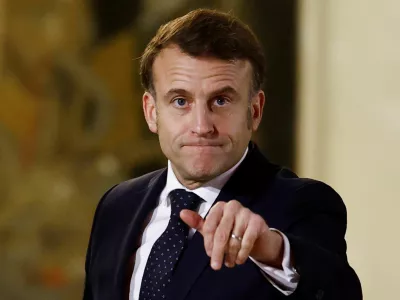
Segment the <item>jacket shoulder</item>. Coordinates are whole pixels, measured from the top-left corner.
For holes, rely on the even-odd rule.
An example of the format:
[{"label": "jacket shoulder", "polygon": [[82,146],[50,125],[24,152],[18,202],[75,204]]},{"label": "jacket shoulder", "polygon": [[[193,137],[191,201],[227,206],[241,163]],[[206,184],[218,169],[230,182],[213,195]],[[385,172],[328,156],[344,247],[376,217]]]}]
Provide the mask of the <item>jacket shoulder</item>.
[{"label": "jacket shoulder", "polygon": [[347,213],[346,207],[344,201],[334,188],[322,181],[314,179],[298,177],[294,172],[286,168],[281,168],[276,174],[273,184],[272,192],[277,198],[281,199],[280,204],[291,211],[292,214],[299,215],[305,215],[309,214],[313,211],[315,213],[335,213],[340,215],[345,218]]},{"label": "jacket shoulder", "polygon": [[134,178],[127,180],[115,185],[108,190],[103,196],[100,200],[98,207],[106,207],[111,205],[115,203],[119,199],[123,199],[127,194],[132,195],[143,192],[145,190],[151,185],[153,180],[159,177],[166,169],[160,169],[146,174],[139,177]]},{"label": "jacket shoulder", "polygon": [[148,187],[152,180],[158,177],[162,172],[166,170],[167,169],[163,168],[143,175],[139,177],[133,178],[120,183],[114,187],[117,189],[115,190],[122,193],[127,191],[134,192],[139,192]]},{"label": "jacket shoulder", "polygon": [[317,190],[321,192],[329,193],[333,193],[337,194],[335,190],[331,186],[326,183],[322,181],[310,178],[299,177],[296,173],[289,169],[284,167],[282,167],[276,172],[273,184],[278,188],[286,191],[290,193],[300,193],[304,191],[313,190]]}]

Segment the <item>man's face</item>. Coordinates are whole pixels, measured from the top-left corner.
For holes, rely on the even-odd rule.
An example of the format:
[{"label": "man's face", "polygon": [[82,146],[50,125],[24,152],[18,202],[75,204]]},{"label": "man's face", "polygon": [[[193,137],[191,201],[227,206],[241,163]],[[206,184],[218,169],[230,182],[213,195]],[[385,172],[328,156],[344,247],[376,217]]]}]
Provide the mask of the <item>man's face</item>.
[{"label": "man's face", "polygon": [[231,62],[208,57],[192,57],[181,52],[175,45],[162,50],[155,60],[153,65],[154,93],[145,93],[143,97],[143,106],[147,123],[151,131],[158,134],[161,148],[166,157],[171,161],[174,172],[181,183],[190,188],[194,188],[228,170],[240,160],[250,140],[252,132],[258,128],[261,119],[264,102],[264,92],[252,93],[251,86],[252,71],[251,64],[247,61],[237,61]]}]

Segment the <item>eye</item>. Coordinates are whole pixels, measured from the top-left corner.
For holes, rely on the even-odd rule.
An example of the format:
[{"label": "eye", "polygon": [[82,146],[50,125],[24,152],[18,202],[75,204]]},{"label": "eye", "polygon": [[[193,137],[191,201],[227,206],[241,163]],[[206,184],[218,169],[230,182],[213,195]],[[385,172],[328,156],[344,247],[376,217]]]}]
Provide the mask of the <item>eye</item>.
[{"label": "eye", "polygon": [[225,97],[220,96],[216,98],[215,101],[216,106],[222,106],[226,105],[228,101]]},{"label": "eye", "polygon": [[174,105],[178,107],[185,107],[187,104],[188,103],[186,99],[182,98],[175,98],[173,101]]}]

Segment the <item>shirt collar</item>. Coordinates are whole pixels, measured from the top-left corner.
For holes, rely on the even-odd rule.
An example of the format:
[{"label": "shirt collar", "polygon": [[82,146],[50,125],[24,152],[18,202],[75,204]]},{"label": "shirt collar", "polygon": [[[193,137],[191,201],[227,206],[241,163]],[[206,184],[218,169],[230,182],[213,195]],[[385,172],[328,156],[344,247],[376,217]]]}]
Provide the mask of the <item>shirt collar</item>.
[{"label": "shirt collar", "polygon": [[246,150],[239,162],[235,164],[232,168],[206,183],[200,187],[194,190],[190,190],[183,186],[177,179],[171,166],[171,162],[168,160],[168,166],[166,186],[165,187],[161,194],[161,200],[166,199],[170,192],[175,189],[183,189],[190,192],[194,193],[203,199],[210,204],[213,204],[220,192],[223,187],[233,174],[242,162],[246,156],[248,152],[248,147]]}]

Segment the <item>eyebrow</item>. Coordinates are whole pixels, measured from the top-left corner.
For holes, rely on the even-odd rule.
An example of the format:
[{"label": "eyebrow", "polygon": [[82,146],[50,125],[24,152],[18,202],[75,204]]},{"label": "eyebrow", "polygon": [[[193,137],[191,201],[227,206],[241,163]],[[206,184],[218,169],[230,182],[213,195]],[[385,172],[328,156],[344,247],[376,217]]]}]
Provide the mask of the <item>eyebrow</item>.
[{"label": "eyebrow", "polygon": [[176,88],[172,89],[170,89],[164,96],[165,99],[168,99],[175,95],[189,95],[190,93],[184,89]]},{"label": "eyebrow", "polygon": [[220,95],[223,94],[229,94],[235,96],[239,96],[239,95],[238,91],[231,86],[225,86],[217,90],[212,92],[211,95],[214,96]]},{"label": "eyebrow", "polygon": [[[236,89],[235,89],[231,86],[225,86],[212,92],[211,95],[212,97],[223,94],[230,94],[234,96],[239,96],[239,94]],[[172,88],[174,89],[170,89],[164,96],[165,99],[169,99],[171,97],[175,95],[183,95],[187,96],[190,95],[190,91],[189,93],[187,90],[179,88]]]}]

